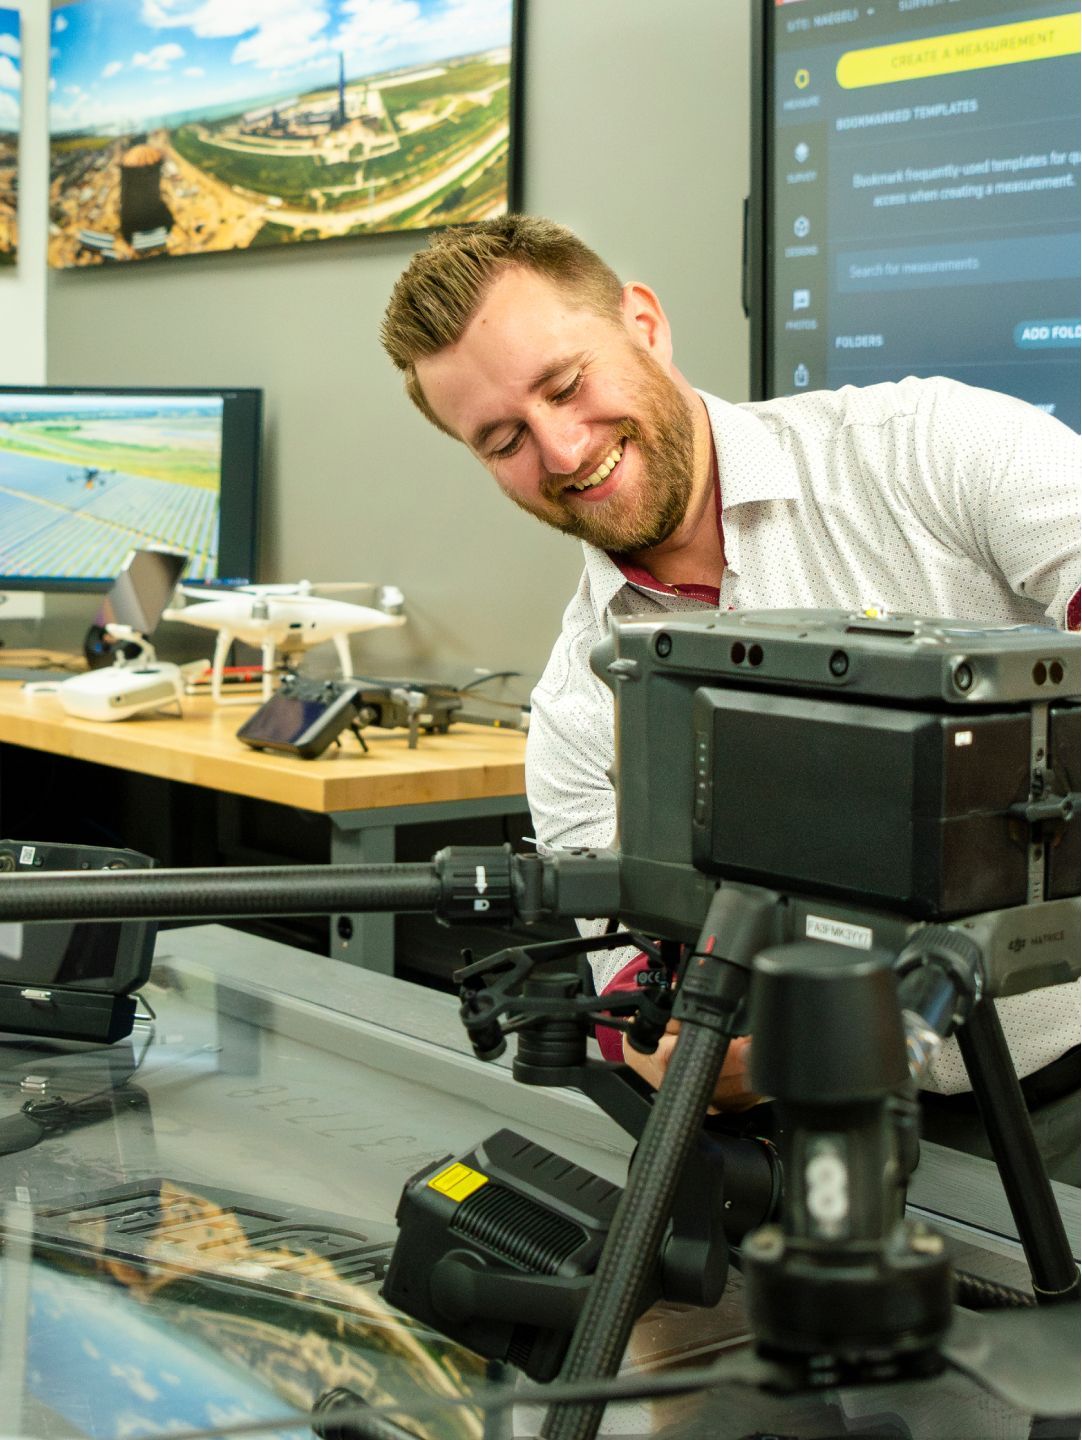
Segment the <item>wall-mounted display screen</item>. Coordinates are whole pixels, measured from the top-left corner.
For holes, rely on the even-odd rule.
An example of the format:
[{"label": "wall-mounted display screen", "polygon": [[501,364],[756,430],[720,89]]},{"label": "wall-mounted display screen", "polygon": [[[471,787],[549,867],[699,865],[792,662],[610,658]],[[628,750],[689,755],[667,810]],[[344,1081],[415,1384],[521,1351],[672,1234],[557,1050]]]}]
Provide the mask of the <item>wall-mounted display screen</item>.
[{"label": "wall-mounted display screen", "polygon": [[190,555],[190,579],[252,578],[255,570],[262,391],[256,390],[174,390],[0,387],[0,588],[96,590],[106,588],[117,578],[130,551],[162,546]]},{"label": "wall-mounted display screen", "polygon": [[504,212],[513,205],[517,132],[518,0],[299,0],[262,4],[215,0],[189,5],[121,0],[53,0],[51,45],[51,266],[69,267],[441,227]]},{"label": "wall-mounted display screen", "polygon": [[754,66],[753,193],[748,220],[749,306],[753,329],[752,392],[757,397],[940,373],[1021,397],[1079,428],[1079,8],[1075,0],[885,0],[848,6],[823,0],[781,0],[753,7],[757,23]]}]

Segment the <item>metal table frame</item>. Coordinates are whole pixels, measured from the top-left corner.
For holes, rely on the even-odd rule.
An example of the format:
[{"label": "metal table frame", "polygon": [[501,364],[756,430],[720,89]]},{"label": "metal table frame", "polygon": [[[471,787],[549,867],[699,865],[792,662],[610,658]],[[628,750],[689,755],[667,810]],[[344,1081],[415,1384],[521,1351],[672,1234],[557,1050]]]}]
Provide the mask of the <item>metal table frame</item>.
[{"label": "metal table frame", "polygon": [[[331,813],[331,862],[335,864],[393,863],[396,858],[396,837],[400,826],[421,823],[453,823],[460,820],[529,813],[524,795],[479,798]],[[394,974],[394,915],[381,913],[341,914],[331,916],[331,953],[333,957],[384,974]]]}]

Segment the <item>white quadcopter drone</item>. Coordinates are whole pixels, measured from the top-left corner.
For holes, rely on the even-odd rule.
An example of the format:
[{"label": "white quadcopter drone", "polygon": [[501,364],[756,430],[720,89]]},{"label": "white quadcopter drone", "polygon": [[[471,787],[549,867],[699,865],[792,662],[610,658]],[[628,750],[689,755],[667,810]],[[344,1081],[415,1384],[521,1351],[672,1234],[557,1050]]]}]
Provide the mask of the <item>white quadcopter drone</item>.
[{"label": "white quadcopter drone", "polygon": [[303,580],[295,584],[248,585],[215,592],[212,587],[180,587],[180,595],[198,602],[165,609],[163,618],[217,631],[211,674],[211,694],[217,704],[252,703],[248,698],[222,696],[223,673],[229,650],[236,639],[260,649],[262,660],[262,696],[266,701],[272,694],[274,673],[279,664],[292,669],[301,651],[329,640],[334,645],[343,678],[351,676],[353,667],[347,637],[353,633],[405,624],[403,593],[395,586],[381,586],[377,608],[335,600],[312,592],[319,590],[368,588],[358,584],[315,585]]}]

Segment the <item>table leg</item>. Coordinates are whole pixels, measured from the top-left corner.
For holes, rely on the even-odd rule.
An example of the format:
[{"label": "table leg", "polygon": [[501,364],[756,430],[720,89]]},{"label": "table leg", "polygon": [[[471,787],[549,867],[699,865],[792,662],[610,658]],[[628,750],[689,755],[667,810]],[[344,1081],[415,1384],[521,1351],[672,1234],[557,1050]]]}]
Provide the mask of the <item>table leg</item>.
[{"label": "table leg", "polygon": [[[341,914],[330,916],[330,956],[380,973],[394,974],[394,915],[389,913]],[[347,828],[340,826],[332,815],[331,842],[331,863],[339,864],[391,863],[395,858],[395,824],[376,823]]]},{"label": "table leg", "polygon": [[[338,864],[390,863],[396,859],[395,838],[398,826],[434,822],[452,824],[459,820],[482,817],[518,815],[529,812],[524,795],[468,799],[331,814],[331,863]],[[394,974],[394,915],[373,913],[369,914],[336,914],[331,917],[330,956],[385,974]]]}]

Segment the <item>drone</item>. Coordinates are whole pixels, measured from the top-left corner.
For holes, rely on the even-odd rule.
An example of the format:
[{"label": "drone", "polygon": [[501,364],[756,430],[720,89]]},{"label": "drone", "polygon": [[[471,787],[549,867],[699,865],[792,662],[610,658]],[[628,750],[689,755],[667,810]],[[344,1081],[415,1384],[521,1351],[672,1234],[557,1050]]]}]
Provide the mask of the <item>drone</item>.
[{"label": "drone", "polygon": [[74,471],[68,474],[66,478],[69,483],[80,482],[86,490],[92,489],[95,485],[104,486],[106,477],[115,474],[115,470],[104,470],[95,466],[90,465],[82,467],[82,472]]},{"label": "drone", "polygon": [[343,678],[350,676],[353,668],[347,638],[352,633],[405,624],[404,598],[399,588],[389,585],[380,588],[377,608],[336,600],[314,593],[318,590],[367,588],[353,583],[316,585],[308,581],[294,583],[235,586],[215,593],[211,587],[179,587],[181,596],[199,601],[166,609],[163,618],[217,631],[211,670],[211,695],[216,704],[251,703],[247,698],[222,696],[223,669],[230,649],[236,639],[261,650],[262,659],[262,698],[267,701],[272,695],[274,673],[279,666],[293,670],[302,651],[329,640],[334,646]]}]

